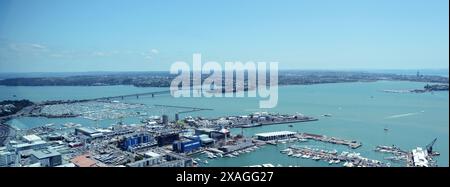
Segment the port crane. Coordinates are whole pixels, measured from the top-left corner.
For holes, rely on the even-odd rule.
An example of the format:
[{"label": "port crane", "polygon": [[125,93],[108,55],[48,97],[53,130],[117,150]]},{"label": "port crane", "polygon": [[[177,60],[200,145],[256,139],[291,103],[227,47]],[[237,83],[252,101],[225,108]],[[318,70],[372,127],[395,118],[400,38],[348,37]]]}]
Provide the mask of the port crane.
[{"label": "port crane", "polygon": [[437,155],[440,153],[434,152],[433,151],[433,146],[435,143],[437,139],[436,137],[432,142],[427,145],[426,144],[427,153],[431,155]]}]

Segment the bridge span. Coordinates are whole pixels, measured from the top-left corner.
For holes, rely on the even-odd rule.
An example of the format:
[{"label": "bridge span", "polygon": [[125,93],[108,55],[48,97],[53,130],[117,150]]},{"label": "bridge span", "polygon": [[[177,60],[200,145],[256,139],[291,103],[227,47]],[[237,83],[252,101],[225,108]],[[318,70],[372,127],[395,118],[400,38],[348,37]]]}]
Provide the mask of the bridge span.
[{"label": "bridge span", "polygon": [[115,96],[103,97],[91,99],[83,100],[86,101],[95,101],[104,100],[123,99],[132,97],[139,98],[141,96],[147,96],[156,97],[154,96],[159,95],[170,94],[170,90],[166,90],[162,91],[151,92],[141,93],[133,94],[123,95]]}]

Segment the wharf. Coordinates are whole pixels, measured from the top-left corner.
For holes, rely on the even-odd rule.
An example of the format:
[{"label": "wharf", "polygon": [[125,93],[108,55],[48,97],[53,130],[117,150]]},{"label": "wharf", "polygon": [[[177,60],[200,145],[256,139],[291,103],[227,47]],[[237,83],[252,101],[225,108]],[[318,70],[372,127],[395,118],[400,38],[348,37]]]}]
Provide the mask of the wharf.
[{"label": "wharf", "polygon": [[341,139],[333,137],[329,137],[322,135],[313,134],[307,133],[298,133],[296,136],[297,138],[302,139],[310,139],[318,141],[320,141],[328,143],[343,145],[349,146],[350,148],[355,149],[360,148],[358,147],[362,146],[362,143],[358,142],[354,140],[349,140]]},{"label": "wharf", "polygon": [[318,121],[318,119],[309,117],[310,118],[302,119],[289,119],[281,121],[276,121],[274,122],[270,121],[260,122],[262,126],[263,125],[270,125],[283,124],[294,123],[307,122],[314,121]]},{"label": "wharf", "polygon": [[353,153],[343,152],[340,154],[337,153],[337,151],[330,151],[299,147],[292,146],[284,153],[288,153],[288,155],[307,159],[312,159],[317,161],[320,160],[326,161],[330,164],[337,164],[341,162],[345,162],[343,166],[350,167],[389,167],[389,165],[376,160],[371,160],[363,157],[358,154],[360,153]]}]

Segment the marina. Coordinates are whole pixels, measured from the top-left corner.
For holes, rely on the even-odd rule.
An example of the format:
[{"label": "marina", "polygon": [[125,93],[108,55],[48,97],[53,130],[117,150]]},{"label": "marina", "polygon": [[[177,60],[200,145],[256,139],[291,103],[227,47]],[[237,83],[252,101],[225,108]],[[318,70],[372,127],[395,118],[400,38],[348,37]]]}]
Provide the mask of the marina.
[{"label": "marina", "polygon": [[331,165],[336,164],[343,162],[343,166],[348,167],[389,167],[390,165],[381,162],[377,160],[371,160],[367,158],[363,157],[358,153],[341,152],[340,154],[336,151],[331,151],[315,149],[304,147],[294,147],[292,146],[287,149],[281,151],[289,156],[306,159],[311,159],[317,161],[321,160],[327,162]]},{"label": "marina", "polygon": [[[86,146],[83,139],[72,134],[75,129],[81,127],[91,128],[103,133],[99,140],[106,140],[116,146],[122,136],[135,132],[148,131],[152,137],[156,138],[159,134],[172,131],[177,132],[183,137],[188,134],[182,132],[188,129],[212,129],[208,136],[219,138],[214,130],[218,132],[223,128],[229,130],[232,136],[225,139],[215,140],[213,148],[208,150],[217,157],[209,159],[207,154],[178,153],[174,154],[190,157],[201,167],[261,165],[263,163],[270,163],[276,166],[301,166],[314,167],[343,166],[344,160],[337,164],[330,164],[317,156],[291,154],[296,156],[280,155],[280,151],[294,145],[299,146],[307,146],[313,149],[352,152],[356,150],[369,160],[379,160],[394,166],[405,166],[408,162],[403,158],[374,150],[375,145],[390,143],[395,143],[397,147],[408,148],[407,152],[412,154],[412,150],[422,146],[425,151],[424,143],[435,137],[446,140],[447,136],[431,129],[417,131],[413,126],[420,126],[420,120],[433,120],[437,123],[429,124],[437,129],[441,128],[438,124],[444,124],[439,117],[440,111],[436,109],[423,109],[418,107],[416,111],[424,111],[416,115],[394,118],[385,118],[397,114],[404,114],[407,110],[402,108],[388,109],[382,112],[370,109],[367,113],[362,113],[357,116],[350,115],[359,111],[350,107],[356,104],[346,98],[367,99],[369,103],[378,100],[376,105],[380,105],[379,100],[384,100],[382,106],[388,106],[395,101],[396,105],[407,105],[418,104],[410,101],[416,97],[434,98],[439,97],[446,98],[445,91],[431,95],[406,95],[384,94],[378,91],[382,87],[413,87],[411,83],[405,83],[377,82],[360,84],[347,83],[340,85],[343,89],[335,91],[334,96],[342,99],[335,100],[325,100],[320,96],[329,85],[317,85],[305,87],[289,86],[280,89],[297,90],[304,99],[310,96],[302,94],[302,90],[316,92],[321,99],[308,98],[313,104],[303,104],[297,99],[299,95],[286,92],[280,101],[281,105],[287,106],[291,103],[297,106],[302,106],[302,110],[293,110],[294,106],[286,110],[250,113],[244,108],[251,108],[252,103],[240,101],[212,99],[207,102],[200,102],[183,98],[183,106],[198,108],[209,108],[214,110],[205,110],[189,113],[192,117],[182,113],[179,116],[180,123],[175,123],[175,114],[180,111],[189,109],[171,107],[155,106],[159,105],[178,106],[179,102],[169,97],[142,97],[138,99],[130,97],[123,100],[99,102],[92,106],[89,102],[83,103],[87,108],[82,110],[89,111],[100,105],[110,108],[97,118],[87,119],[82,116],[71,118],[18,117],[5,122],[17,130],[16,143],[21,144],[21,135],[35,134],[41,137],[51,147],[57,147],[66,158],[73,158],[90,149],[98,149],[91,146]],[[212,151],[228,144],[222,143],[231,141],[242,135],[248,139],[259,148],[252,150],[233,151],[227,154]],[[305,123],[282,123],[274,125],[257,125],[266,120],[280,120],[285,119],[292,120],[306,115],[298,113],[292,114],[292,111],[299,111],[311,116],[319,116],[318,120]],[[297,133],[291,138],[274,141],[261,141],[256,138],[256,134],[279,131],[289,131]],[[91,157],[99,163],[107,162],[112,165],[119,164],[123,155],[115,153],[109,158],[106,153],[92,152]],[[440,152],[441,156],[432,156],[436,166],[445,166],[447,158],[446,141],[440,141],[433,147]],[[368,97],[364,97],[357,95],[348,96],[348,90],[356,86],[363,90],[372,90]],[[314,108],[322,102],[328,102],[335,109]],[[133,154],[140,154],[140,150],[151,150],[156,147],[137,146]],[[406,130],[417,138],[404,140],[402,134]],[[163,111],[168,113],[168,126],[163,123]],[[416,160],[421,160],[423,154],[419,149],[416,153]],[[62,111],[71,109],[72,105],[61,105]],[[247,128],[241,128],[239,124],[251,124],[252,119],[254,123]],[[172,151],[172,145],[166,145],[170,147],[160,147],[165,150]],[[59,112],[57,108],[52,110],[48,108],[47,113]],[[119,111],[126,116],[114,115],[115,111]],[[231,109],[233,105],[243,110]],[[107,116],[111,110],[111,117],[100,117],[103,115]],[[109,148],[112,152],[119,151],[115,148]],[[332,117],[320,116],[329,113]],[[55,134],[50,137],[45,134]],[[80,104],[73,104],[79,108]],[[439,109],[446,111],[445,107]],[[412,160],[413,156],[406,158]],[[109,162],[114,157],[118,158]],[[20,98],[21,94],[15,94]],[[378,125],[387,123],[390,125]],[[236,145],[235,142],[228,145]],[[142,122],[145,118],[147,123]],[[105,154],[104,156],[92,157]],[[374,95],[374,99],[369,98]]]}]

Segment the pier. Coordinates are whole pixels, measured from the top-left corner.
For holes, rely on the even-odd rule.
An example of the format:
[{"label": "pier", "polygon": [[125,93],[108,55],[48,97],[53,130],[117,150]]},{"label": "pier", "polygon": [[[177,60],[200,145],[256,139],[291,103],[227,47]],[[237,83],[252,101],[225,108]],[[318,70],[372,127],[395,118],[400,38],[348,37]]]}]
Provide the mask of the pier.
[{"label": "pier", "polygon": [[405,151],[399,148],[394,145],[392,146],[388,146],[380,145],[375,148],[375,151],[388,154],[392,154],[394,156],[384,158],[393,161],[401,161],[405,162],[406,167],[433,167],[437,166],[433,158],[433,157],[438,155],[433,154],[432,149],[432,147],[430,150],[430,143],[425,150],[423,148],[419,147],[416,148],[411,151]]},{"label": "pier", "polygon": [[354,140],[347,140],[333,137],[329,137],[322,135],[313,134],[307,133],[298,133],[296,136],[297,138],[302,139],[310,139],[323,142],[335,144],[344,145],[348,146],[353,149],[359,148],[363,144]]},{"label": "pier", "polygon": [[292,146],[287,149],[281,151],[289,156],[307,159],[312,159],[318,161],[320,160],[328,162],[330,164],[337,164],[341,162],[345,162],[343,165],[346,167],[389,167],[389,165],[376,160],[372,160],[365,158],[361,156],[357,153],[342,152],[341,154],[338,154],[337,151],[331,151],[314,149],[303,147],[296,147]]}]

